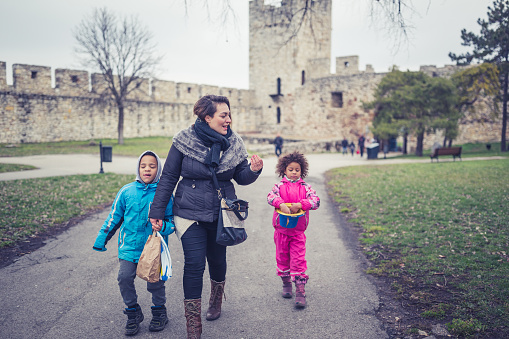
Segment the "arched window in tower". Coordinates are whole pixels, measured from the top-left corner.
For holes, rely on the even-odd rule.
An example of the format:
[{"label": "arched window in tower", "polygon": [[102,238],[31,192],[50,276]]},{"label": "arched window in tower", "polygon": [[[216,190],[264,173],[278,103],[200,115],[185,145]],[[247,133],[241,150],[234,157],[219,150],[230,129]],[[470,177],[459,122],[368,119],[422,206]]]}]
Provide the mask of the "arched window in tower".
[{"label": "arched window in tower", "polygon": [[305,73],[304,69],[301,73],[301,85],[304,85],[305,83]]},{"label": "arched window in tower", "polygon": [[281,120],[281,111],[280,107],[277,107],[277,124],[280,124]]},{"label": "arched window in tower", "polygon": [[281,78],[277,78],[277,94],[280,95],[281,95]]}]

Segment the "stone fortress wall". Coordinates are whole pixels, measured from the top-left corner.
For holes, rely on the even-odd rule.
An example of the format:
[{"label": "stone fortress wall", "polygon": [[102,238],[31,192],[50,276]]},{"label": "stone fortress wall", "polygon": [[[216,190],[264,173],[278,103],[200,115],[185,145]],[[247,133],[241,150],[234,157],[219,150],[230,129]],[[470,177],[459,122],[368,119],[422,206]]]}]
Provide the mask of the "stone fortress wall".
[{"label": "stone fortress wall", "polygon": [[[55,69],[55,87],[51,83],[51,71],[49,67],[13,64],[13,85],[8,85],[6,79],[6,62],[0,62],[0,143],[46,142],[68,140],[86,140],[106,138],[117,138],[118,115],[116,106],[112,100],[104,100],[100,95],[105,86],[101,74],[90,74],[86,71],[62,69]],[[190,125],[195,119],[193,112],[194,103],[204,94],[217,94],[227,96],[231,102],[234,127],[239,130],[254,130],[258,111],[252,107],[253,91],[212,86],[147,79],[141,87],[131,95],[125,110],[124,137],[172,136],[181,129]]]},{"label": "stone fortress wall", "polygon": [[[257,134],[259,140],[269,140],[279,131],[288,140],[313,140],[313,148],[343,139],[356,140],[362,133],[371,139],[370,128],[374,112],[363,108],[363,102],[371,101],[377,85],[387,73],[375,73],[371,65],[367,65],[365,70],[359,70],[359,56],[342,56],[335,59],[336,73],[330,72],[331,20],[331,0],[312,1],[312,30],[309,21],[304,21],[298,32],[288,18],[288,14],[301,6],[305,0],[284,1],[281,6],[264,5],[264,0],[252,0],[249,5],[250,36],[249,65],[249,90],[149,79],[135,92],[130,95],[125,111],[124,137],[171,136],[194,121],[192,110],[195,102],[206,93],[229,96],[232,110],[234,130],[252,141]],[[101,95],[105,86],[101,75],[79,70],[55,69],[55,86],[51,85],[51,71],[49,67],[13,64],[13,86],[6,83],[6,63],[0,61],[0,143],[42,142],[68,140],[86,140],[117,137],[117,110],[112,100],[105,100]],[[455,143],[499,141],[502,122],[488,119],[467,121],[460,126],[460,134]],[[440,68],[430,65],[419,69],[431,76],[448,77],[457,70],[457,66],[448,65]],[[432,134],[425,137],[425,148],[437,141],[442,142],[442,136]],[[409,139],[409,146],[415,145],[415,140]],[[294,32],[294,39],[288,38]]]}]

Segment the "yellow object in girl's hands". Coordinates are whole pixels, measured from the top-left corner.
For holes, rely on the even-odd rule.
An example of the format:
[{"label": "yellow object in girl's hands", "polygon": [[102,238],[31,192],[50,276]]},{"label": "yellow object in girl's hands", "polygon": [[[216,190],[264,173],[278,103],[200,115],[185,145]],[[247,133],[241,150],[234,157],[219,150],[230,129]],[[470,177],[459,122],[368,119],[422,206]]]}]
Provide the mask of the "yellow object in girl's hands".
[{"label": "yellow object in girl's hands", "polygon": [[[293,214],[288,214],[283,212],[279,209],[275,209],[279,214],[279,222],[282,227],[287,228],[294,228],[297,224],[298,218],[299,218],[305,214],[305,212],[301,208],[297,213]],[[284,203],[289,207],[293,204],[290,203]]]},{"label": "yellow object in girl's hands", "polygon": [[[282,212],[278,207],[276,210],[279,214],[287,216],[300,216],[304,214],[306,212],[301,209],[296,213],[292,214],[290,214]],[[292,203],[285,203],[286,206],[291,207]]]}]

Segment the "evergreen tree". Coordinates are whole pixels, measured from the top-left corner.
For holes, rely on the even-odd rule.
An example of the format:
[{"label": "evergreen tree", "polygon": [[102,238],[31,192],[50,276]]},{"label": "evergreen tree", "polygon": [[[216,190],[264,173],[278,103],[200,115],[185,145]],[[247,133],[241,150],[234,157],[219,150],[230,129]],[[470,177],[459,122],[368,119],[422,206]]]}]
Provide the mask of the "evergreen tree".
[{"label": "evergreen tree", "polygon": [[472,47],[474,51],[459,55],[453,53],[449,53],[450,58],[460,64],[470,64],[473,60],[496,64],[499,70],[500,91],[497,98],[502,104],[502,120],[501,143],[501,152],[507,151],[506,137],[507,125],[507,103],[509,98],[508,94],[509,70],[509,0],[495,0],[492,6],[488,7],[488,20],[478,19],[478,23],[481,27],[480,35],[477,35],[464,29],[461,31],[462,45]]},{"label": "evergreen tree", "polygon": [[383,78],[377,87],[374,101],[368,103],[366,107],[375,109],[375,116],[373,122],[373,132],[385,136],[394,136],[402,131],[416,136],[417,142],[415,155],[423,156],[423,143],[425,132],[430,133],[438,129],[447,129],[454,130],[457,125],[459,118],[457,107],[458,101],[457,90],[450,79],[440,78],[432,78],[421,72],[403,72],[394,70]]},{"label": "evergreen tree", "polygon": [[[484,63],[480,65],[466,68],[453,74],[451,78],[458,90],[459,100],[457,106],[458,111],[460,112],[462,121],[473,119],[481,123],[492,120],[496,115],[498,111],[496,96],[500,92],[499,73],[497,66],[491,63]],[[454,139],[458,133],[458,129],[446,129],[444,144],[445,148],[446,141]]]}]

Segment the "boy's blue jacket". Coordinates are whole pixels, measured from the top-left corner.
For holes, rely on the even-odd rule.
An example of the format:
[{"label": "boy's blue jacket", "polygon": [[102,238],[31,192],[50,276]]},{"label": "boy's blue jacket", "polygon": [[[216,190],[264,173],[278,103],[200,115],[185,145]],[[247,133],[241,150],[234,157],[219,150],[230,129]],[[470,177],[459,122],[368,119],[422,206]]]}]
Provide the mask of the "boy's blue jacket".
[{"label": "boy's blue jacket", "polygon": [[[106,245],[113,235],[119,230],[118,241],[118,258],[137,263],[142,252],[149,235],[153,232],[151,224],[148,217],[150,209],[160,176],[162,168],[161,162],[158,156],[154,152],[146,151],[139,157],[137,165],[137,180],[122,187],[117,194],[112,206],[111,211],[100,230],[92,249],[99,251],[106,251]],[[139,172],[139,164],[142,157],[148,152],[157,158],[158,168],[156,176],[151,184],[145,184],[141,179]],[[166,242],[168,235],[174,232],[175,228],[173,220],[173,195],[167,206],[162,230],[160,232]]]}]

